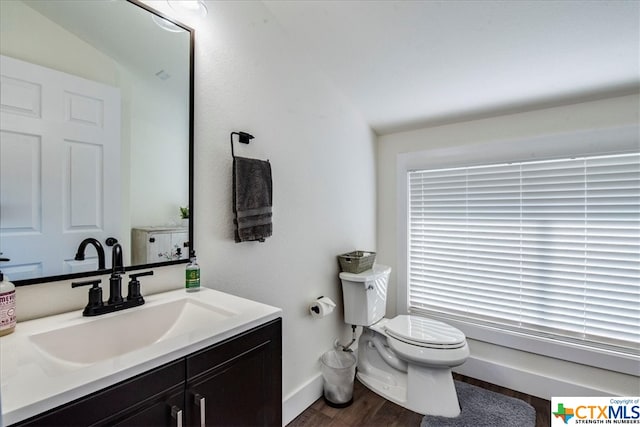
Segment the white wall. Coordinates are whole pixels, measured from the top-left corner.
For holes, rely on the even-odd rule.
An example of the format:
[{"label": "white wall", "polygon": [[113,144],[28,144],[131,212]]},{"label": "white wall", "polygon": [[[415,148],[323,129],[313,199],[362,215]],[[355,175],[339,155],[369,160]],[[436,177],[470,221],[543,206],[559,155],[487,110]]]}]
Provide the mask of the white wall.
[{"label": "white wall", "polygon": [[130,183],[130,222],[132,227],[141,227],[163,225],[175,225],[179,219],[179,206],[188,206],[188,173],[189,167],[188,156],[189,110],[188,97],[170,89],[169,85],[151,76],[132,74],[131,118]]},{"label": "white wall", "polygon": [[[204,18],[179,17],[196,30],[195,147],[195,243],[204,285],[282,308],[284,312],[283,335],[283,395],[285,399],[285,423],[319,396],[319,356],[331,348],[334,338],[347,339],[351,331],[343,322],[336,255],[356,248],[375,250],[375,136],[359,114],[320,76],[260,2],[208,2],[209,14]],[[236,147],[236,154],[270,159],[273,173],[274,235],[263,243],[234,243],[232,217],[230,131],[248,131],[256,137],[249,146]],[[67,281],[19,288],[17,294],[19,320],[80,308],[86,304],[86,290],[71,289]],[[143,282],[143,294],[183,286],[183,266],[156,269],[156,274]],[[327,318],[315,320],[308,315],[307,304],[322,294],[339,303],[335,313]],[[171,14],[165,3],[148,1],[152,6]]]},{"label": "white wall", "polygon": [[[260,2],[208,2],[209,13],[203,22],[192,22],[196,32],[196,180],[195,209],[196,247],[205,283],[214,288],[281,307],[284,312],[283,337],[283,394],[285,398],[319,374],[319,356],[331,348],[334,338],[346,338],[350,332],[343,323],[341,304],[333,316],[315,321],[308,315],[307,304],[322,294],[341,302],[336,255],[355,248],[375,248],[375,165],[375,137],[363,119],[320,75]],[[262,243],[234,243],[231,201],[231,159],[229,137],[230,131],[246,131],[256,136],[249,146],[235,143],[236,155],[270,159],[273,175],[273,236]]]},{"label": "white wall", "polygon": [[[638,94],[485,119],[434,127],[382,136],[378,140],[377,213],[378,261],[393,266],[387,309],[389,313],[395,313],[399,303],[396,299],[398,290],[397,275],[397,222],[396,161],[398,154],[416,152],[447,147],[465,148],[475,144],[510,141],[516,144],[529,138],[560,133],[584,131],[637,124],[639,119],[640,100]],[[528,353],[469,339],[472,358],[457,370],[461,373],[545,398],[553,396],[608,394],[627,395],[638,395],[640,379],[632,375],[627,375]]]}]

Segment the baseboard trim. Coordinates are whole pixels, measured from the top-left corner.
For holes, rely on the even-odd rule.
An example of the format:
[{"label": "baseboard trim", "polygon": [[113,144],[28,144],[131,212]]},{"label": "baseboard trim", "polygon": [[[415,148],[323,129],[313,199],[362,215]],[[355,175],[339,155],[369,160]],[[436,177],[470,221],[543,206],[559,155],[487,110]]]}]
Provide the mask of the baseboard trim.
[{"label": "baseboard trim", "polygon": [[492,361],[478,358],[472,356],[463,364],[453,369],[454,372],[473,378],[551,401],[552,396],[604,396],[612,393],[606,391],[572,383],[565,380],[534,373],[524,370],[499,364]]},{"label": "baseboard trim", "polygon": [[288,424],[312,404],[323,395],[323,382],[322,375],[319,373],[301,386],[283,398],[283,427]]}]

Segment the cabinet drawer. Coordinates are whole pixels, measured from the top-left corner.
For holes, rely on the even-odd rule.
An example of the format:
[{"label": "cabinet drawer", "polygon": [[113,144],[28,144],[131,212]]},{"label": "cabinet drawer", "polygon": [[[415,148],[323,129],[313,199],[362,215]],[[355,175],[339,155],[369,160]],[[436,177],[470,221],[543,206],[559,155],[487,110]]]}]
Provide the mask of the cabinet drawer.
[{"label": "cabinet drawer", "polygon": [[281,318],[270,322],[217,344],[187,357],[186,374],[187,381],[193,378],[213,371],[241,356],[269,343],[273,343],[277,349],[277,359],[281,360]]}]

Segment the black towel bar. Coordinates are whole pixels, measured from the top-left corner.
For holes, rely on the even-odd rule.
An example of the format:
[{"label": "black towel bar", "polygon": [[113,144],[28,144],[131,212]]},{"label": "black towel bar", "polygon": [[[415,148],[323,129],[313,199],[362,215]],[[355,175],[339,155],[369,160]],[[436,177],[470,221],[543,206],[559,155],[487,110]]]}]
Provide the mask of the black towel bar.
[{"label": "black towel bar", "polygon": [[[239,142],[245,144],[249,144],[251,139],[254,139],[254,136],[246,132],[240,131],[236,131],[238,132],[231,132],[230,137],[230,141],[232,158],[235,158],[233,140],[233,135],[238,135],[239,139],[238,137]],[[265,161],[269,162],[269,158]]]},{"label": "black towel bar", "polygon": [[231,132],[230,136],[231,152],[233,158],[235,158],[233,143],[233,136],[234,134],[239,136],[239,139],[238,137],[240,143],[249,144],[251,139],[254,139],[254,136],[248,133],[241,131],[237,132]]}]

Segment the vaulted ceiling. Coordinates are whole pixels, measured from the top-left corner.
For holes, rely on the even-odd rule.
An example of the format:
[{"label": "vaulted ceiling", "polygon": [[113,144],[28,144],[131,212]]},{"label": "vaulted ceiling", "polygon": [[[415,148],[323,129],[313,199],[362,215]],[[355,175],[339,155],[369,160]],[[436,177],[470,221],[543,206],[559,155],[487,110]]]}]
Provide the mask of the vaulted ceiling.
[{"label": "vaulted ceiling", "polygon": [[575,102],[638,91],[640,80],[640,2],[608,0],[494,1],[401,1],[379,0],[337,1],[269,1],[264,2],[292,39],[297,40],[315,63],[352,102],[378,134],[442,123],[477,118]]}]

